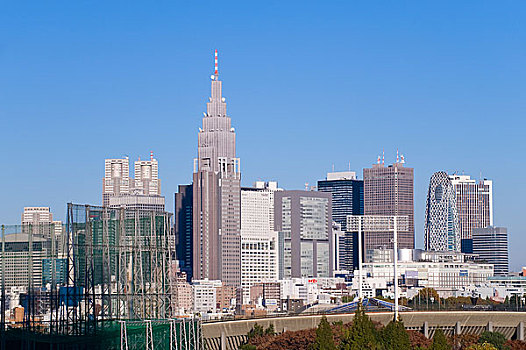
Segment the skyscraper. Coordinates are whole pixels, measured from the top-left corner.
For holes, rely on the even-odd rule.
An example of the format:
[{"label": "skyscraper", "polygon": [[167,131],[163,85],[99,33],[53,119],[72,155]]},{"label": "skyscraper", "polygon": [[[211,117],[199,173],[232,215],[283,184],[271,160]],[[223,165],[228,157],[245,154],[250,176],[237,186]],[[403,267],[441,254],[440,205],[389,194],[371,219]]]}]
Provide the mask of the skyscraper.
[{"label": "skyscraper", "polygon": [[331,208],[332,194],[315,191],[280,191],[274,193],[275,202],[274,207],[275,212],[274,217],[276,230],[279,234],[279,278],[316,277],[331,277],[333,272],[333,246]]},{"label": "skyscraper", "polygon": [[[138,209],[142,211],[165,211],[165,199],[161,194],[160,180],[158,176],[158,162],[153,156],[153,152],[150,152],[150,160],[145,161],[140,159],[134,162],[134,172],[135,178],[131,178],[129,172],[129,161],[128,157],[120,159],[105,159],[105,176],[103,180],[103,206],[114,208]],[[126,213],[127,217],[134,214],[131,210]]]},{"label": "skyscraper", "polygon": [[347,232],[346,228],[348,215],[364,215],[364,205],[363,180],[358,180],[355,172],[347,171],[345,172],[334,172],[328,173],[325,180],[318,181],[318,191],[323,192],[331,193],[332,197],[332,220],[337,224],[341,231],[334,230],[339,233],[335,239],[337,240],[336,245],[339,248],[335,251],[337,264],[340,270],[352,271],[357,266],[357,250],[358,246],[357,239],[357,232]]},{"label": "skyscraper", "polygon": [[130,187],[129,168],[129,161],[128,157],[120,159],[105,159],[105,175],[103,179],[103,206],[109,206],[109,197],[113,196],[117,196],[125,194],[129,194]]},{"label": "skyscraper", "polygon": [[493,208],[492,185],[492,181],[486,179],[478,181],[471,179],[469,175],[456,175],[450,175],[451,181],[456,193],[457,203],[457,207],[461,237],[461,250],[465,253],[472,253],[472,236],[474,228],[484,228],[489,226],[493,226]]},{"label": "skyscraper", "polygon": [[497,227],[489,226],[485,228],[475,228],[472,233],[473,245],[473,253],[478,255],[480,260],[481,260],[494,265],[494,274],[497,276],[506,276],[509,272],[508,249],[508,237],[507,228],[503,227]]},{"label": "skyscraper", "polygon": [[133,194],[146,195],[161,196],[161,182],[158,176],[158,164],[157,160],[153,156],[153,152],[150,152],[150,160],[145,161],[140,159],[134,163],[134,173],[135,177],[134,182]]},{"label": "skyscraper", "polygon": [[453,251],[460,252],[461,248],[461,238],[459,224],[458,220],[456,192],[448,175],[444,172],[436,172],[431,177],[428,191],[425,215],[425,250],[448,251]]},{"label": "skyscraper", "polygon": [[279,190],[276,182],[269,182],[257,181],[254,187],[246,187],[241,189],[241,283],[243,290],[243,303],[246,304],[250,299],[250,287],[255,284],[265,280],[274,280],[278,279],[278,235],[274,228],[274,192]]},{"label": "skyscraper", "polygon": [[186,275],[189,281],[191,281],[193,272],[193,186],[191,185],[179,185],[178,189],[178,193],[175,193],[175,209],[174,214],[175,220],[174,225],[176,252],[176,258],[179,263],[179,267]]},{"label": "skyscraper", "polygon": [[[379,157],[377,164],[373,164],[372,168],[363,168],[364,186],[364,215],[373,215],[408,216],[408,231],[398,231],[398,248],[403,248],[414,249],[414,197],[413,168],[406,168],[404,165],[404,160],[402,155],[402,160],[397,159],[397,162],[386,167]],[[381,248],[392,248],[393,244],[392,240],[393,236],[393,232],[365,232],[364,237],[364,242],[365,250]]]},{"label": "skyscraper", "polygon": [[219,78],[217,66],[217,51],[216,49],[215,64],[215,71],[211,78],[211,94],[198,136],[198,157],[194,160],[193,192],[193,279],[220,279],[227,285],[239,286],[241,282],[240,265],[240,181],[241,175],[239,158],[236,158],[235,145],[235,131],[231,124],[231,118],[227,116],[225,99],[222,95],[222,82]]},{"label": "skyscraper", "polygon": [[349,172],[335,172],[327,173],[326,179],[318,181],[318,191],[331,193],[332,197],[332,220],[341,225],[343,231],[346,231],[347,217],[349,215],[363,215],[364,211],[363,186],[363,180],[358,180],[355,172],[347,171]]}]

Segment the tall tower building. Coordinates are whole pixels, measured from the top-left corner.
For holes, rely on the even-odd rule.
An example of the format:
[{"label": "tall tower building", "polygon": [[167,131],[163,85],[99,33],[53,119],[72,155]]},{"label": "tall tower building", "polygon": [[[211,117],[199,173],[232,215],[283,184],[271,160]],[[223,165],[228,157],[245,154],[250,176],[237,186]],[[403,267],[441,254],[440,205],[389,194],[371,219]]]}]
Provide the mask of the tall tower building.
[{"label": "tall tower building", "polygon": [[457,200],[457,209],[458,213],[461,238],[461,250],[465,253],[473,253],[473,243],[472,236],[474,228],[485,228],[489,226],[493,226],[493,208],[492,181],[486,179],[478,181],[471,179],[469,175],[449,175],[455,191]]},{"label": "tall tower building", "polygon": [[116,196],[125,195],[129,194],[130,188],[129,165],[129,161],[128,157],[120,159],[105,159],[105,175],[103,179],[103,206],[109,206],[109,197]]},{"label": "tall tower building", "polygon": [[494,274],[497,276],[507,276],[509,271],[508,248],[508,237],[507,228],[503,227],[497,227],[489,226],[485,228],[475,228],[472,233],[473,245],[473,253],[478,255],[479,259],[486,262],[494,265]]},{"label": "tall tower building", "polygon": [[146,161],[142,160],[135,161],[134,167],[135,173],[134,187],[133,192],[134,194],[158,196],[161,195],[161,187],[160,180],[158,176],[158,164],[157,160],[153,156],[153,152],[150,152],[150,160]]},{"label": "tall tower building", "polygon": [[349,215],[363,215],[364,211],[363,186],[363,180],[358,180],[355,172],[348,171],[346,172],[335,172],[327,173],[326,179],[318,181],[318,191],[331,193],[332,197],[332,220],[340,224],[343,231],[346,231],[347,217]]},{"label": "tall tower building", "polygon": [[[401,161],[397,158],[397,162],[386,167],[383,160],[380,162],[379,156],[377,164],[373,164],[372,168],[363,168],[364,188],[364,215],[387,215],[408,216],[409,224],[407,231],[398,231],[398,245],[399,249],[407,248],[414,249],[414,181],[413,168],[408,168],[404,166],[404,159],[402,155]],[[364,242],[365,250],[383,248],[392,249],[393,243],[393,232],[364,232]]]},{"label": "tall tower building", "polygon": [[332,197],[329,193],[324,193],[316,191],[279,191],[274,193],[275,228],[279,233],[279,279],[288,278],[313,277],[332,277],[333,271],[333,259],[334,249],[332,229],[331,207]]},{"label": "tall tower building", "polygon": [[175,192],[174,228],[175,234],[176,258],[179,264],[179,268],[186,274],[188,281],[192,281],[193,273],[193,186],[191,185],[179,185],[177,194]]},{"label": "tall tower building", "polygon": [[274,228],[274,195],[275,191],[280,191],[277,186],[277,182],[269,182],[257,181],[254,187],[241,189],[241,283],[243,290],[243,303],[247,304],[250,299],[250,287],[257,283],[267,280],[278,280],[278,235]]},{"label": "tall tower building", "polygon": [[317,191],[331,193],[332,197],[332,220],[337,223],[337,228],[332,231],[340,233],[335,237],[337,250],[335,251],[337,264],[340,270],[352,271],[358,265],[358,242],[357,232],[347,232],[346,228],[348,215],[364,215],[364,203],[363,180],[358,180],[355,172],[349,171],[344,172],[334,172],[328,173],[325,180],[318,181]]},{"label": "tall tower building", "polygon": [[428,250],[461,252],[461,238],[459,224],[458,220],[456,192],[448,175],[444,172],[436,172],[431,176],[427,197],[425,217],[425,249]]},{"label": "tall tower building", "polygon": [[198,136],[198,156],[194,162],[193,187],[193,253],[194,257],[193,266],[193,279],[220,279],[227,285],[239,286],[241,282],[240,265],[240,181],[241,175],[239,158],[236,158],[235,145],[235,131],[231,124],[231,118],[227,116],[225,99],[222,95],[222,82],[219,78],[217,64],[217,49],[215,55],[215,71],[211,78],[211,94]]}]

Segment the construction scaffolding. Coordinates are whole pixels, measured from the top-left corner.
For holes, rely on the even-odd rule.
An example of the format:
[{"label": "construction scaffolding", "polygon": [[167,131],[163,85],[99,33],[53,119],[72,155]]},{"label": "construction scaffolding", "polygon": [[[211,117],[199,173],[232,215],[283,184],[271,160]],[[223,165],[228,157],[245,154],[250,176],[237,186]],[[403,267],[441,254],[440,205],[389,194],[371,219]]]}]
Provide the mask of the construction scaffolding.
[{"label": "construction scaffolding", "polygon": [[82,341],[82,348],[121,349],[171,349],[184,350],[201,348],[199,320],[174,320],[175,315],[172,306],[172,292],[175,264],[174,240],[171,231],[172,214],[148,210],[100,207],[87,205],[67,204],[67,223],[62,230],[44,225],[2,226],[2,254],[1,267],[2,289],[2,311],[1,330],[9,333],[1,339],[32,341],[47,344],[62,344],[62,348],[69,348],[69,342]]}]

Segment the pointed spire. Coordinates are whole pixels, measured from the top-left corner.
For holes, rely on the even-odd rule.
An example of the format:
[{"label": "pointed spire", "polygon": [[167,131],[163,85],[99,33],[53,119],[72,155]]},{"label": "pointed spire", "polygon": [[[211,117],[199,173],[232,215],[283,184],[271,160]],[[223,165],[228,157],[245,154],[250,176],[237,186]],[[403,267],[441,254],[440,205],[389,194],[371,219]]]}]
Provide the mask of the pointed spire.
[{"label": "pointed spire", "polygon": [[215,67],[214,74],[217,80],[218,74],[218,51],[216,48],[215,53]]},{"label": "pointed spire", "polygon": [[397,147],[397,155],[396,162],[399,163],[399,151]]}]

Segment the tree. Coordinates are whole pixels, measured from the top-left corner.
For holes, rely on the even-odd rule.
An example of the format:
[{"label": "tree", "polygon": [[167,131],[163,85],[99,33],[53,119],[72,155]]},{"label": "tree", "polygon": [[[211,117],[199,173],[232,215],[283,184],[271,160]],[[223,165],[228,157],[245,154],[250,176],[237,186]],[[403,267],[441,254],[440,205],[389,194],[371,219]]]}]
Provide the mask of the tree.
[{"label": "tree", "polygon": [[360,305],[355,314],[351,327],[344,332],[341,342],[340,349],[343,350],[375,350],[377,347],[377,335],[375,327],[373,323],[365,313],[362,307]]},{"label": "tree", "polygon": [[452,348],[449,344],[445,335],[441,329],[437,329],[434,334],[432,343],[430,349],[431,350],[449,350]]},{"label": "tree", "polygon": [[336,350],[332,329],[328,321],[327,320],[326,316],[323,316],[316,330],[316,336],[315,341],[311,348],[314,350]]},{"label": "tree", "polygon": [[275,331],[274,326],[275,325],[271,324],[265,329],[265,335],[271,335],[271,336],[275,335]]},{"label": "tree", "polygon": [[493,345],[496,349],[500,350],[505,349],[504,345],[507,341],[506,337],[502,334],[498,332],[494,332],[484,331],[479,338],[478,342],[481,344],[488,343]]},{"label": "tree", "polygon": [[411,349],[411,343],[409,340],[409,334],[406,332],[403,321],[390,321],[381,332],[382,345],[385,350]]},{"label": "tree", "polygon": [[484,344],[474,344],[469,347],[468,350],[498,350],[492,344],[486,343],[482,343]]},{"label": "tree", "polygon": [[257,347],[255,345],[249,344],[244,344],[240,345],[238,349],[241,350],[257,350]]},{"label": "tree", "polygon": [[264,332],[264,331],[263,327],[255,323],[252,329],[248,332],[247,336],[249,340],[256,337],[263,336]]},{"label": "tree", "polygon": [[402,321],[391,321],[381,332],[382,345],[385,350],[389,350],[410,349],[411,345],[409,335],[406,331]]}]

